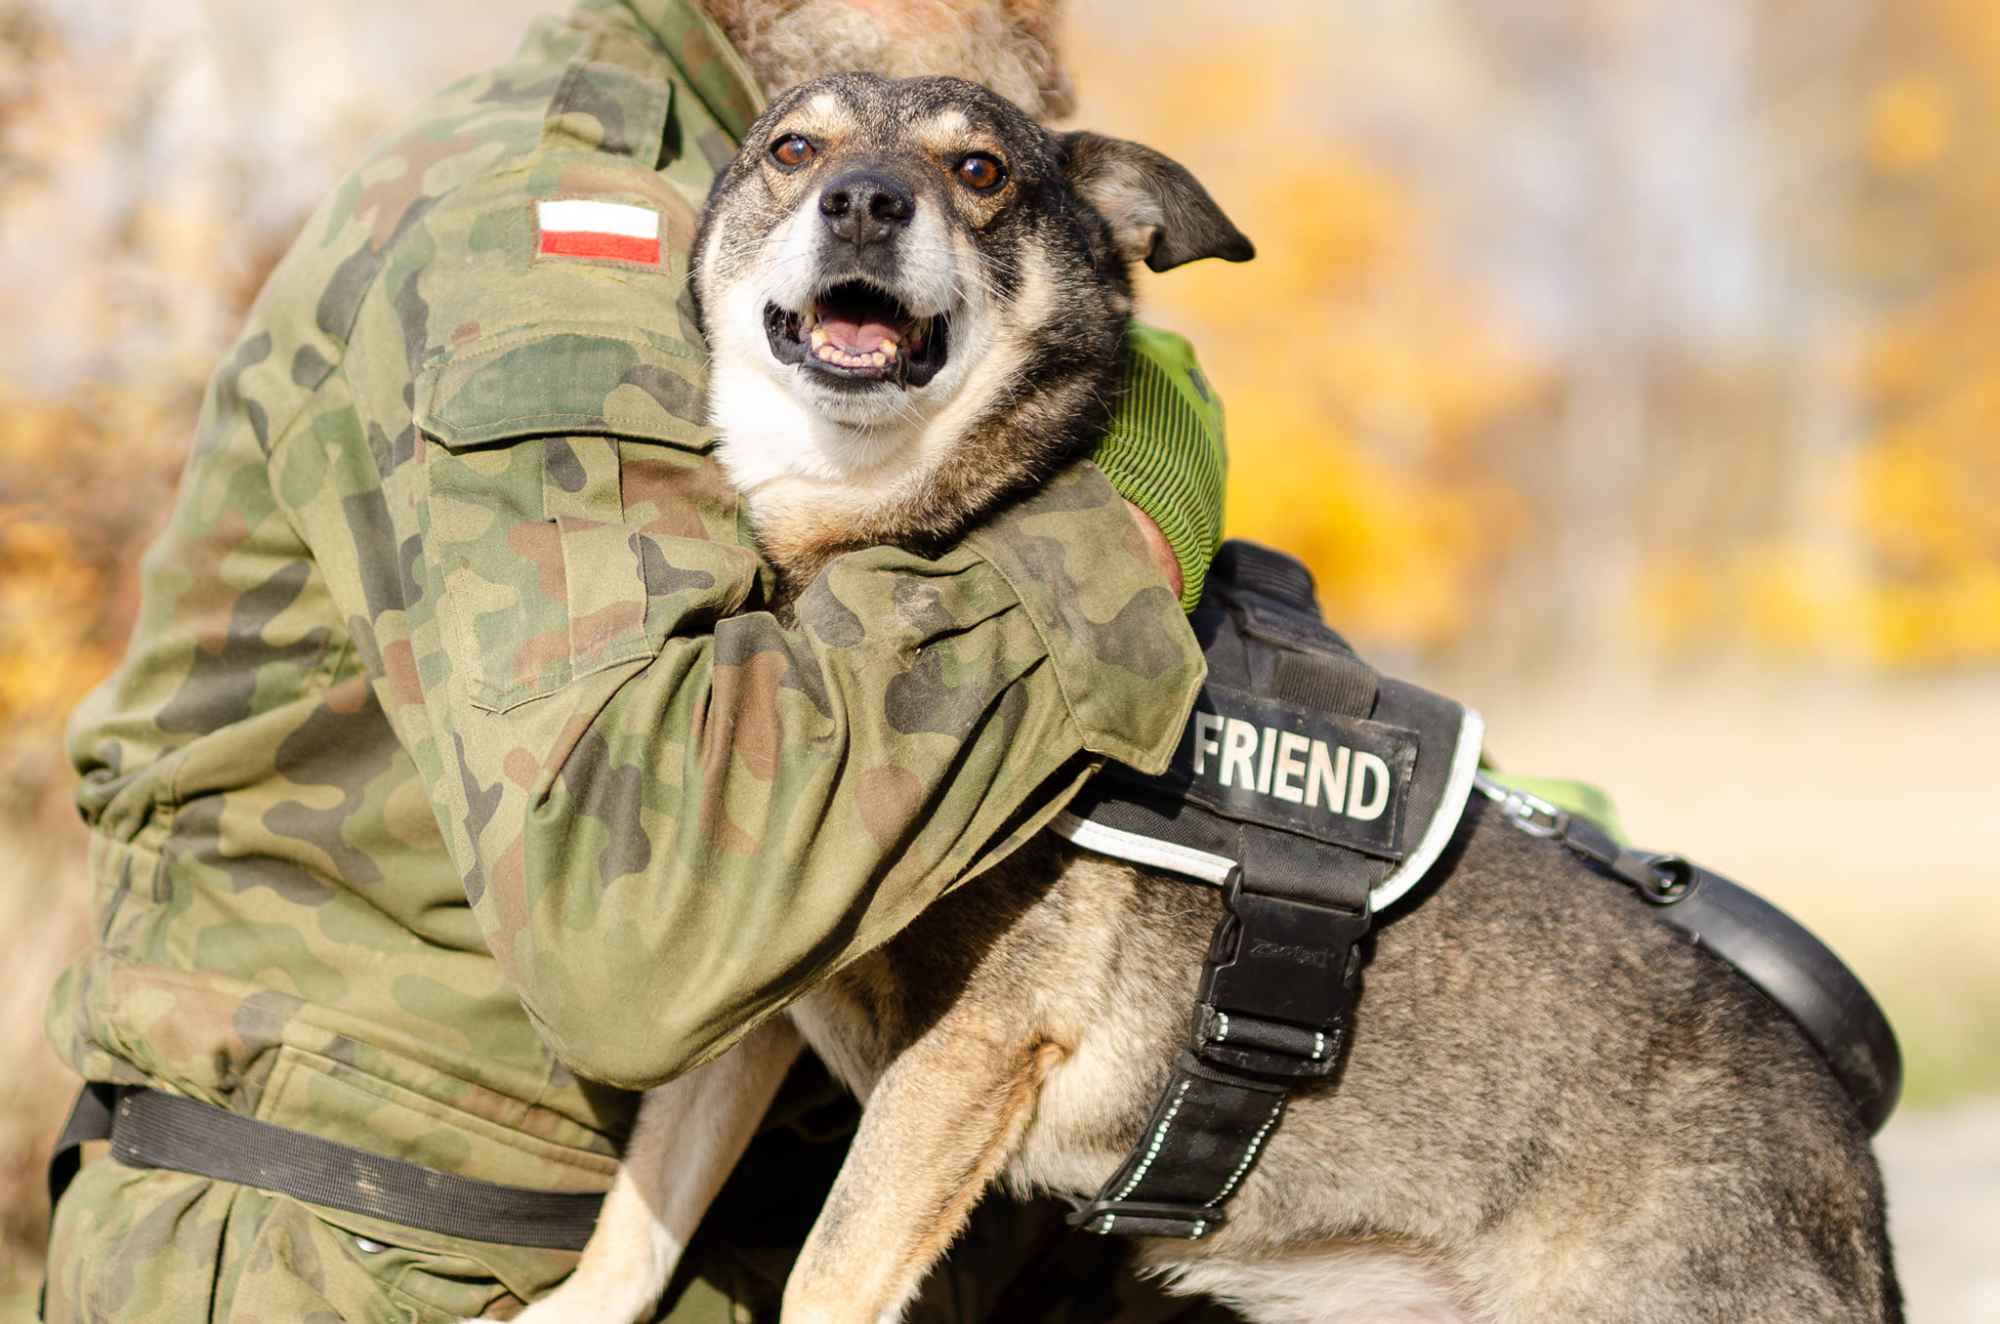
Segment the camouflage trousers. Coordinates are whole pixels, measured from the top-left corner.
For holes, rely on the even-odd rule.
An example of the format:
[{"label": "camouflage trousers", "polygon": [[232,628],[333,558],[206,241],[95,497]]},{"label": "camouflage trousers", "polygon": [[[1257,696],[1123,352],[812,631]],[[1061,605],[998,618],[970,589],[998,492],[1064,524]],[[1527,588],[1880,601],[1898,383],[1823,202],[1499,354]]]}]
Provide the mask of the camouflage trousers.
[{"label": "camouflage trousers", "polygon": [[[204,1320],[240,1324],[436,1324],[468,1317],[508,1318],[557,1284],[576,1262],[576,1253],[469,1242],[305,1205],[287,1197],[176,1172],[132,1169],[106,1156],[85,1165],[59,1203],[49,1252],[48,1324],[186,1324]],[[996,1195],[987,1200],[907,1318],[919,1324],[1044,1321],[1054,1324],[1227,1324],[1235,1317],[1205,1303],[1164,1297],[1123,1268],[1124,1244],[1070,1231],[1053,1204],[1017,1204]],[[787,1127],[765,1132],[739,1167],[691,1248],[658,1318],[668,1324],[759,1324],[775,1320],[785,1277],[844,1152],[844,1138]]]}]

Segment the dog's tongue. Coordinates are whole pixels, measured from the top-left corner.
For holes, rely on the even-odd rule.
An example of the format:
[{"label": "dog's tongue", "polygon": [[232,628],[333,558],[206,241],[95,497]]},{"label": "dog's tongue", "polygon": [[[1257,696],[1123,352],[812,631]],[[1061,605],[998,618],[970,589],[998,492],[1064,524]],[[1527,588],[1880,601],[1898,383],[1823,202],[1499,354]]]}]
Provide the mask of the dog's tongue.
[{"label": "dog's tongue", "polygon": [[862,354],[874,352],[885,344],[898,341],[897,330],[888,322],[864,317],[846,316],[822,312],[818,324],[833,344],[849,353]]}]

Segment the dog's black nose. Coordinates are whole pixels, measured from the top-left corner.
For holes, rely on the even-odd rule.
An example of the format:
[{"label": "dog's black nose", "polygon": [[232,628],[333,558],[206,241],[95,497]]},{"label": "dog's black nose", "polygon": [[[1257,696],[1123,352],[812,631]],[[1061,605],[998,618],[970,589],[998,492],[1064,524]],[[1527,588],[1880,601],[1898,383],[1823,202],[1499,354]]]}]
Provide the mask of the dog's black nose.
[{"label": "dog's black nose", "polygon": [[819,204],[824,220],[837,237],[860,246],[882,242],[910,223],[916,211],[916,198],[907,186],[886,174],[858,168],[829,181],[821,195]]}]

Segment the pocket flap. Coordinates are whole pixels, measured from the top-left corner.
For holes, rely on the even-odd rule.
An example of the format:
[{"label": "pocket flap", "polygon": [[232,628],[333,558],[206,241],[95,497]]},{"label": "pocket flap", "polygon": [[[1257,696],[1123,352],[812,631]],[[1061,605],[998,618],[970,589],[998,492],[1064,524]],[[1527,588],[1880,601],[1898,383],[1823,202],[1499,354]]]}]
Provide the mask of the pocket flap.
[{"label": "pocket flap", "polygon": [[541,435],[602,434],[702,451],[713,445],[714,432],[703,423],[706,361],[704,352],[680,340],[602,324],[541,322],[532,327],[472,341],[421,372],[416,382],[415,419],[419,428],[453,451]]}]

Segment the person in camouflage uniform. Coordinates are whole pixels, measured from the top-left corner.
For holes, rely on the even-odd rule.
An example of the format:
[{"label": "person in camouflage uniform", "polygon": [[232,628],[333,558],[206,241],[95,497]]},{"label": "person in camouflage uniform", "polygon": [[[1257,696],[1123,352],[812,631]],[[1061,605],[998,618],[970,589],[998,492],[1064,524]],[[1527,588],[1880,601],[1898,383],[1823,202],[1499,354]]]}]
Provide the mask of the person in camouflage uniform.
[{"label": "person in camouflage uniform", "polygon": [[[450,88],[335,191],[279,266],[210,387],[173,518],[145,560],[143,611],[123,666],[76,714],[70,736],[91,843],[98,941],[59,981],[48,1017],[52,1043],[86,1080],[138,1084],[450,1173],[550,1192],[608,1188],[639,1090],[721,1052],[814,980],[868,950],[1045,824],[1105,757],[1157,772],[1169,758],[1203,671],[1178,602],[1110,481],[1087,462],[935,559],[882,548],[841,558],[800,600],[794,629],[760,609],[772,585],[702,427],[703,351],[684,286],[699,202],[761,102],[746,66],[690,0],[586,0],[569,20],[538,26],[514,62]],[[49,1320],[437,1320],[512,1312],[562,1279],[576,1255],[431,1234],[197,1176],[100,1160],[84,1165],[54,1214],[47,1307]],[[706,1226],[666,1305],[674,1321],[765,1319],[841,1148],[826,1103],[794,1090]],[[1139,1317],[1157,1309],[1040,1209],[994,1200],[926,1298],[924,1319]],[[664,251],[653,262],[581,260],[537,251],[537,201],[608,200],[657,211]],[[1165,519],[1182,566],[1199,573],[1221,522],[1219,451],[1189,519]]]}]

